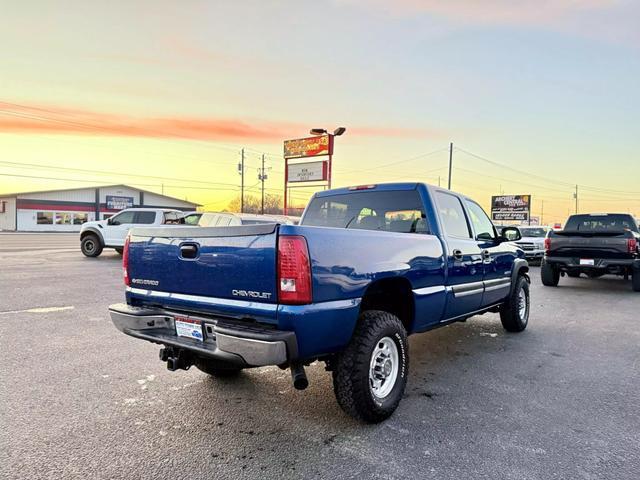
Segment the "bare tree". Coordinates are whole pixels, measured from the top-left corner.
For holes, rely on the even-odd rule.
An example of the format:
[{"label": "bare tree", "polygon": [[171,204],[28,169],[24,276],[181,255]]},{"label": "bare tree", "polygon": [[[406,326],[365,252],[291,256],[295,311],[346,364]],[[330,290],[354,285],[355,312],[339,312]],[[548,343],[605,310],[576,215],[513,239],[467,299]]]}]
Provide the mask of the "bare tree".
[{"label": "bare tree", "polygon": [[[282,214],[283,210],[283,203],[281,195],[265,194],[264,213],[267,214]],[[260,214],[261,210],[261,199],[251,195],[245,195],[244,200],[244,213]],[[234,212],[240,212],[240,197],[238,196],[231,201],[226,208],[225,211]]]}]

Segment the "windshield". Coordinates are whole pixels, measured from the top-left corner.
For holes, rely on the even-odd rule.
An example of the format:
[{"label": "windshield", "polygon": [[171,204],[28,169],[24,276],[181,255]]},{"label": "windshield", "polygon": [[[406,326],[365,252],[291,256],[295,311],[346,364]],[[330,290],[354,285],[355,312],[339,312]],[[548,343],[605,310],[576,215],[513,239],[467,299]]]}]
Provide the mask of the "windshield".
[{"label": "windshield", "polygon": [[565,231],[594,232],[622,232],[630,230],[638,233],[638,227],[634,219],[630,215],[616,214],[606,214],[604,215],[575,215],[570,217],[565,227]]},{"label": "windshield", "polygon": [[520,229],[522,237],[533,237],[542,238],[546,237],[547,231],[546,229],[542,228],[534,228],[520,227]]},{"label": "windshield", "polygon": [[383,191],[369,190],[322,197],[315,197],[310,203],[300,224],[304,225],[356,229],[388,231],[404,233],[427,233],[428,231],[423,204],[417,191]]}]

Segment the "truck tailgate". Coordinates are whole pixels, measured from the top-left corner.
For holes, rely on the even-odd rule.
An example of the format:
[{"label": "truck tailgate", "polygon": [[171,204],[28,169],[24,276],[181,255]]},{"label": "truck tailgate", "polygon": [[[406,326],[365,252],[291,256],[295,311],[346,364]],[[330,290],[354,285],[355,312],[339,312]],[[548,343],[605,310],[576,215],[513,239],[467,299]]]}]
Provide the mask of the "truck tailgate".
[{"label": "truck tailgate", "polygon": [[589,234],[570,232],[556,232],[551,238],[551,255],[567,257],[598,258],[608,259],[609,258],[625,258],[630,257],[628,250],[628,236],[624,233],[601,233]]},{"label": "truck tailgate", "polygon": [[203,228],[197,227],[137,228],[131,230],[129,248],[128,266],[131,287],[163,292],[267,303],[276,303],[276,270],[277,224]]}]

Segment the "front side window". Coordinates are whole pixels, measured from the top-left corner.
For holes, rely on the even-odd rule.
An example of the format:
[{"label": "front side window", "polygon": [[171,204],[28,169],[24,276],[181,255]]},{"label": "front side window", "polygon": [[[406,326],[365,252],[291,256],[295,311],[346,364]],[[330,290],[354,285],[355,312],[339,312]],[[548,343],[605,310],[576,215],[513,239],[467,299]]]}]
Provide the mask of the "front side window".
[{"label": "front side window", "polygon": [[448,193],[438,191],[436,192],[439,214],[443,224],[444,229],[447,235],[462,238],[471,238],[471,234],[469,228],[462,204],[459,198]]},{"label": "front side window", "polygon": [[494,227],[488,216],[479,205],[472,201],[467,202],[470,219],[474,228],[477,240],[492,240],[496,238]]},{"label": "front side window", "polygon": [[130,211],[126,211],[111,217],[111,222],[113,225],[117,225],[134,224],[134,213],[136,212]]}]

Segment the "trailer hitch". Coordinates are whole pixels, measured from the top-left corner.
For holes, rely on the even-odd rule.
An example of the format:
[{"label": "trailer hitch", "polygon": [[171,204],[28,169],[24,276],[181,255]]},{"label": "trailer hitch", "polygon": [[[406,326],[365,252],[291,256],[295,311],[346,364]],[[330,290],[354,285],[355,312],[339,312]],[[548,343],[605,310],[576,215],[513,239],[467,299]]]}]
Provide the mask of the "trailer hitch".
[{"label": "trailer hitch", "polygon": [[193,365],[193,359],[190,353],[182,349],[176,349],[171,347],[160,348],[159,355],[160,360],[167,363],[167,369],[171,371],[175,371],[180,369],[187,370]]}]

